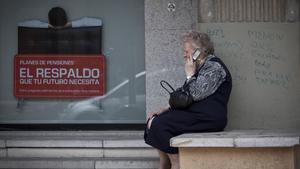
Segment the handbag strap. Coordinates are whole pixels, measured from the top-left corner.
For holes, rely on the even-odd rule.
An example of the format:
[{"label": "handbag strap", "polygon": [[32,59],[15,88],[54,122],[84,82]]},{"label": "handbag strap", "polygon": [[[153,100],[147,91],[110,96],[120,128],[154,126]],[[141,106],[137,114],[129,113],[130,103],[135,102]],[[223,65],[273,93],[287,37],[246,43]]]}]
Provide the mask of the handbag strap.
[{"label": "handbag strap", "polygon": [[[175,91],[173,87],[166,81],[165,80],[161,80],[160,83],[160,84],[169,94]],[[164,84],[165,84],[173,91],[171,92],[166,88]]]}]

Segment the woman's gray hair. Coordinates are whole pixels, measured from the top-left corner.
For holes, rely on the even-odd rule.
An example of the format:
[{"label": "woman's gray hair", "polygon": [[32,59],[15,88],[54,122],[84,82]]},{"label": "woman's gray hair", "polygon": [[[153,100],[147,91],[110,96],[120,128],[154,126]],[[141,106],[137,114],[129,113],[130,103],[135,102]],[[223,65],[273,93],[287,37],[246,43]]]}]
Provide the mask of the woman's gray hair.
[{"label": "woman's gray hair", "polygon": [[186,33],[185,32],[182,36],[182,39],[184,43],[191,43],[192,45],[195,49],[198,48],[205,51],[208,54],[214,54],[214,47],[213,43],[210,39],[208,35],[209,34],[204,33],[200,33],[195,31],[190,31]]}]

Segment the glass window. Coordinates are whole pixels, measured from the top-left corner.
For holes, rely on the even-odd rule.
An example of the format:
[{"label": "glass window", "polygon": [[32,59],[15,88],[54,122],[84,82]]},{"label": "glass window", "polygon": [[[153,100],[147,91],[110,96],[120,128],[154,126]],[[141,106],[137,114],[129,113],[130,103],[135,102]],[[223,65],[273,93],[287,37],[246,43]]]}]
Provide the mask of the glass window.
[{"label": "glass window", "polygon": [[[14,124],[57,123],[88,123],[107,124],[112,123],[133,124],[144,123],[146,114],[145,95],[145,48],[144,31],[144,0],[64,0],[60,1],[48,0],[39,1],[35,0],[20,1],[16,0],[5,0],[0,2],[0,70],[1,79],[0,86],[0,124]],[[47,28],[48,22],[48,12],[51,8],[57,6],[62,7],[66,12],[68,19],[73,25],[67,28]],[[20,40],[20,27],[37,27],[42,30],[46,29],[55,33],[54,42],[47,39],[49,35],[40,34],[36,31],[29,35],[29,41]],[[89,81],[83,81],[93,77],[106,77],[99,80],[99,85],[104,93],[90,94],[92,87]],[[81,29],[95,28],[100,26],[100,35],[96,35],[82,32]],[[67,79],[69,84],[63,84],[58,85],[54,81],[48,84],[41,80],[58,80]],[[105,58],[101,70],[92,66],[103,60],[98,60],[97,56]],[[20,86],[29,83],[29,87],[21,88],[26,92],[33,92],[25,95],[20,94]],[[69,93],[61,93],[59,97],[55,97],[55,92],[59,92],[62,88]],[[41,49],[43,45],[50,46],[55,50]],[[46,90],[50,92],[38,96],[34,94]],[[83,90],[79,87],[84,82],[88,83]],[[28,21],[34,22],[33,26],[24,25]],[[43,89],[38,88],[39,81],[44,85]],[[28,47],[31,45],[38,46],[38,50]],[[77,22],[84,18],[90,18],[81,23]],[[88,60],[92,53],[95,60]],[[69,85],[76,77],[75,85]],[[76,96],[76,91],[85,91]],[[81,39],[81,35],[92,40]],[[76,57],[81,57],[77,65]],[[41,64],[50,62],[51,66]],[[100,19],[97,21],[90,20],[91,18]],[[90,49],[96,44],[96,49]],[[26,66],[20,68],[21,63]],[[68,44],[71,38],[72,45]],[[25,50],[20,48],[25,45]],[[71,67],[75,72],[70,72]],[[20,77],[16,81],[15,76]],[[74,33],[69,33],[71,29]],[[32,76],[32,80],[27,80]],[[30,69],[25,67],[29,65]],[[66,66],[71,63],[70,67]],[[35,64],[34,68],[30,67]]]}]

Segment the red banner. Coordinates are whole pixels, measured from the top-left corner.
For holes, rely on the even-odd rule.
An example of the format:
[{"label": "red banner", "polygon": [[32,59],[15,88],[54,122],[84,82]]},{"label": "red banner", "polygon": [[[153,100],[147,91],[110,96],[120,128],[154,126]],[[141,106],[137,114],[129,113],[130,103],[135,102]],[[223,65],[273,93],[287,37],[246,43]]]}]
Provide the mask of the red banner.
[{"label": "red banner", "polygon": [[14,95],[19,98],[77,98],[97,96],[104,95],[105,89],[105,57],[102,55],[73,55],[49,54],[45,55],[43,54],[39,55],[33,54],[23,54],[21,55],[16,55],[14,61]]}]

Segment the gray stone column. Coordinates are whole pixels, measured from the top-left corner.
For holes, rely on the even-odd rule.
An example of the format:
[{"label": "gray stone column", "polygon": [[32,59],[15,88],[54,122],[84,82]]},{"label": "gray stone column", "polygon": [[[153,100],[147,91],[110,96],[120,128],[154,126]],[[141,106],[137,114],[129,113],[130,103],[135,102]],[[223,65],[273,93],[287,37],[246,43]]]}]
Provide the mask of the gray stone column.
[{"label": "gray stone column", "polygon": [[184,82],[185,78],[183,63],[183,56],[181,40],[181,35],[185,32],[196,28],[198,1],[196,0],[145,0],[145,49],[146,71],[146,105],[147,113],[154,111],[158,111],[159,109],[168,105],[168,93],[161,88],[159,83],[161,80],[165,80],[171,83],[174,87],[178,87]]}]

